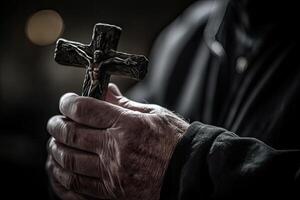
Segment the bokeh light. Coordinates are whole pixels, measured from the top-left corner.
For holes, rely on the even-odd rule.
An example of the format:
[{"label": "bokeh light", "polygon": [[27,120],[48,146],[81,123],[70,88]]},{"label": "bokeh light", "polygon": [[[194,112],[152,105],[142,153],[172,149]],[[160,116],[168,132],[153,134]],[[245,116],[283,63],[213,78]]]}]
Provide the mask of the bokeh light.
[{"label": "bokeh light", "polygon": [[55,11],[53,10],[40,10],[32,15],[28,20],[26,26],[25,31],[28,38],[31,42],[37,45],[42,45],[40,46],[48,45],[54,43],[61,34],[62,34],[64,25],[62,17]]}]

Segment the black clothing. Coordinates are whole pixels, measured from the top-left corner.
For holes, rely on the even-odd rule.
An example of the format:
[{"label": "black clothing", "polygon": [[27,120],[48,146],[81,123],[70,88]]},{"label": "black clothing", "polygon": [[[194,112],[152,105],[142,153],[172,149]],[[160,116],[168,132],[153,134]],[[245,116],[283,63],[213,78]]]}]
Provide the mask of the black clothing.
[{"label": "black clothing", "polygon": [[[180,114],[193,123],[177,146],[166,173],[160,199],[176,199],[185,200],[233,197],[245,199],[255,197],[285,197],[285,199],[298,199],[292,195],[300,195],[299,179],[300,167],[300,135],[298,122],[300,110],[300,69],[298,59],[298,33],[295,26],[291,26],[296,20],[292,5],[274,2],[267,11],[266,3],[262,3],[257,0],[247,1],[229,0],[200,1],[190,8],[164,31],[156,42],[151,60],[151,73],[147,81],[133,90],[131,94],[132,99],[154,103],[164,106]],[[290,14],[282,13],[280,9],[285,9],[289,6]]]}]

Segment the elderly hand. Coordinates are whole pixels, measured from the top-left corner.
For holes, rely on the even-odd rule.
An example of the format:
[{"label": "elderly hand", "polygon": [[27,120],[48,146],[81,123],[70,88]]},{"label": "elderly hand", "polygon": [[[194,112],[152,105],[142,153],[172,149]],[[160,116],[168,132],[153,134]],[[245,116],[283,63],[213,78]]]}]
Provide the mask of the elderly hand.
[{"label": "elderly hand", "polygon": [[51,135],[48,148],[49,154],[46,166],[53,189],[61,199],[107,199],[154,200],[159,199],[160,190],[164,174],[175,146],[186,130],[189,124],[171,112],[159,106],[134,102],[123,97],[115,85],[110,84],[105,101],[79,96],[75,94],[66,94],[61,98],[59,106],[62,115],[55,116],[50,119],[47,126],[48,131]]}]

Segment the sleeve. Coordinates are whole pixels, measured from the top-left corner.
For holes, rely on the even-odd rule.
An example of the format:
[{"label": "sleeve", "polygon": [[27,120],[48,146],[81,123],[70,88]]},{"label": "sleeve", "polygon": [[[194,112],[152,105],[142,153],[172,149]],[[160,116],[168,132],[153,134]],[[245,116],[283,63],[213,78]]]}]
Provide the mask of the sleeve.
[{"label": "sleeve", "polygon": [[226,198],[241,199],[265,198],[272,199],[299,199],[300,187],[299,181],[300,157],[300,150],[277,150],[254,138],[250,138],[240,137],[222,128],[203,124],[199,122],[194,122],[177,145],[173,154],[164,178],[164,181],[161,192],[161,200],[168,200],[174,199],[179,200],[208,199],[222,199]]}]

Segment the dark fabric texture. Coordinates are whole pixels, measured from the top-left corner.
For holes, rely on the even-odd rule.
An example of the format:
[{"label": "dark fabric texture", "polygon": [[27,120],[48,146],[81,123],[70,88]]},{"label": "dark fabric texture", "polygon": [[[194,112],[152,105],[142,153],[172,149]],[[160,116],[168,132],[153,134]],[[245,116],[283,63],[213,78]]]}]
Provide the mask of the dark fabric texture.
[{"label": "dark fabric texture", "polygon": [[233,133],[218,127],[203,124],[195,121],[190,127],[187,133],[177,146],[169,165],[169,168],[165,176],[164,184],[161,193],[161,199],[178,199],[182,200],[205,199],[222,199],[226,198],[241,199],[259,199],[263,198],[272,199],[299,199],[299,195],[300,179],[299,175],[300,151],[294,150],[277,150],[254,138],[248,137],[240,137]]},{"label": "dark fabric texture", "polygon": [[295,12],[296,5],[291,2],[286,3],[277,1],[272,2],[260,1],[216,0],[197,2],[189,8],[168,27],[162,33],[156,42],[150,61],[150,74],[147,80],[135,88],[129,95],[132,99],[143,102],[156,103],[178,113],[193,123],[183,138],[177,146],[166,173],[160,199],[221,199],[227,197],[235,197],[241,199],[266,197],[271,198],[299,199],[300,137],[299,127],[300,99],[299,32],[296,26],[300,11]]}]

